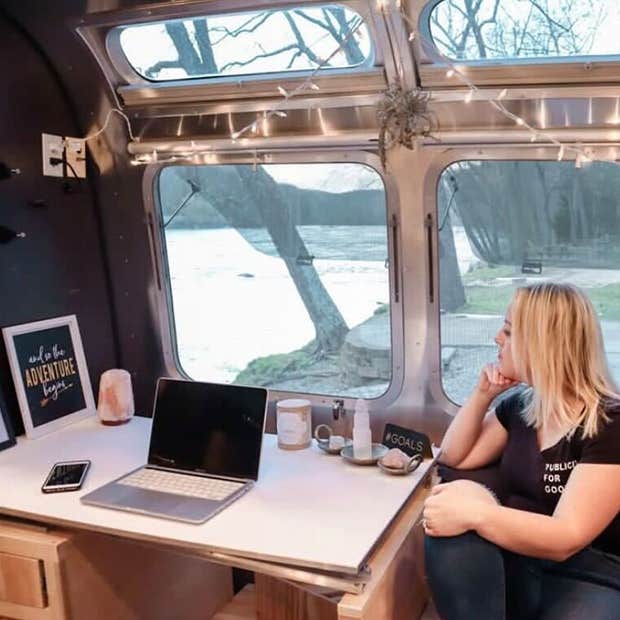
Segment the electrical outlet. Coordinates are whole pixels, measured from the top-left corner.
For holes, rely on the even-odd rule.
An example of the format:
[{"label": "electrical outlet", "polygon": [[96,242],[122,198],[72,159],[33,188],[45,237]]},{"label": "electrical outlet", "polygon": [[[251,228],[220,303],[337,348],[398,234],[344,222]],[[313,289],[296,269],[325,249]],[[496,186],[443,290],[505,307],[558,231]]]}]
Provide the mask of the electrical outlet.
[{"label": "electrical outlet", "polygon": [[64,147],[63,137],[44,133],[42,135],[42,151],[43,175],[46,176],[63,177],[63,164],[61,163],[54,165],[50,164],[50,159],[62,160]]},{"label": "electrical outlet", "polygon": [[86,178],[86,159],[85,140],[83,139],[70,137],[66,136],[64,141],[66,152],[67,169],[66,173],[68,177]]}]

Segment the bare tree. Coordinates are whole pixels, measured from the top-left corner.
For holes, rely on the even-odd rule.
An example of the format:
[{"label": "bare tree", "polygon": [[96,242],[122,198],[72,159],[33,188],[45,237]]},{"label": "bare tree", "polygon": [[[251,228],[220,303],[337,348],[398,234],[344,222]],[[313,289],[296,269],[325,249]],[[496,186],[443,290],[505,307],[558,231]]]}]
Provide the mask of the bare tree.
[{"label": "bare tree", "polygon": [[[546,264],[563,263],[569,258],[564,255],[565,245],[589,247],[600,246],[601,241],[609,240],[620,225],[620,211],[619,204],[620,180],[616,165],[597,162],[577,170],[572,162],[509,161],[471,161],[455,163],[445,174],[454,176],[459,188],[452,210],[458,215],[476,255],[490,264],[519,264],[529,255],[545,256]],[[596,265],[613,264],[613,257],[599,252]],[[442,277],[448,277],[442,270]]]},{"label": "bare tree", "polygon": [[591,0],[524,0],[509,2],[497,0],[443,0],[431,14],[431,29],[434,42],[444,54],[457,59],[483,59],[497,57],[567,56],[588,53],[592,47],[596,33],[605,16],[605,5]]},{"label": "bare tree", "polygon": [[[274,57],[282,57],[281,68],[292,69],[299,58],[306,58],[312,66],[342,66],[338,54],[344,55],[347,65],[354,66],[363,62],[365,58],[357,40],[350,33],[356,30],[362,19],[359,15],[346,11],[344,7],[328,6],[319,11],[315,9],[267,10],[250,14],[247,19],[233,28],[223,25],[210,26],[209,18],[170,22],[165,24],[165,30],[177,53],[177,59],[158,61],[144,71],[148,78],[158,79],[162,71],[168,69],[182,69],[188,76],[223,75],[243,67],[247,69],[262,60]],[[258,51],[249,56],[242,53],[243,45],[238,47],[239,56],[217,59],[217,49],[236,39],[256,33],[255,47]],[[316,52],[318,45],[324,38],[333,41],[333,51],[339,50],[329,62]],[[274,22],[283,18],[288,26],[289,36],[272,37],[269,32],[281,27]],[[307,33],[309,26],[324,34],[316,40],[308,41]],[[282,42],[271,47],[269,43],[274,40]],[[258,36],[262,27],[264,36]]]},{"label": "bare tree", "polygon": [[182,68],[190,75],[206,75],[216,73],[217,69],[214,58],[206,19],[202,20],[194,20],[195,39],[192,38],[183,22],[170,22],[165,24],[166,31],[178,53],[178,58],[174,60],[165,60],[157,62],[144,71],[147,77],[156,78],[163,69]]},{"label": "bare tree", "polygon": [[251,166],[229,166],[185,168],[182,175],[194,192],[214,208],[231,227],[243,227],[253,220],[258,221],[268,232],[278,255],[283,261],[296,287],[300,297],[315,327],[317,348],[315,352],[319,357],[339,351],[349,330],[339,310],[327,291],[309,258],[310,254],[293,221],[293,213],[288,204],[288,196],[283,193],[282,188],[258,165],[254,171]]}]

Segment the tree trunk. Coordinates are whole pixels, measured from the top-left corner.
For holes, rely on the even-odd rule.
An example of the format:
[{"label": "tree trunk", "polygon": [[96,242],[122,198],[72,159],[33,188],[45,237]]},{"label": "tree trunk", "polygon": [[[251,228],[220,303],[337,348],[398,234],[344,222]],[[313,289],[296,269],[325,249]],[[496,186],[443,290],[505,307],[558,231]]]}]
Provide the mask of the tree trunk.
[{"label": "tree trunk", "polygon": [[291,213],[277,183],[259,166],[254,170],[249,166],[220,166],[211,168],[207,167],[197,171],[196,180],[200,184],[202,196],[219,211],[229,224],[235,226],[236,214],[250,202],[256,209],[291,277],[314,325],[320,353],[333,353],[339,351],[349,330],[339,310],[323,285],[312,263],[301,259],[310,255],[291,218]]},{"label": "tree trunk", "polygon": [[190,75],[199,75],[202,71],[202,62],[196,50],[193,45],[185,26],[182,22],[169,22],[165,24],[166,30],[172,41],[178,53],[180,66]]},{"label": "tree trunk", "polygon": [[452,312],[464,305],[466,301],[464,289],[461,278],[450,215],[447,211],[453,189],[445,187],[445,181],[439,186],[438,199],[438,211],[440,219],[438,223],[440,229],[438,233],[439,245],[439,264],[440,276],[439,280],[440,288],[440,305],[441,309]]},{"label": "tree trunk", "polygon": [[439,257],[440,279],[440,305],[441,309],[451,312],[456,311],[465,304],[466,300],[464,289],[462,282],[458,263],[453,231],[449,214],[445,222],[445,226],[439,234]]},{"label": "tree trunk", "polygon": [[290,212],[277,183],[260,167],[255,171],[245,166],[238,166],[237,172],[248,194],[253,198],[279,254],[283,259],[304,304],[316,329],[316,335],[321,351],[331,353],[339,351],[349,330],[340,312],[324,287],[313,265],[297,261],[301,257],[308,257],[309,253],[294,224],[291,220]]},{"label": "tree trunk", "polygon": [[193,20],[197,44],[202,58],[202,62],[204,69],[204,73],[211,74],[217,74],[218,70],[214,56],[208,28],[208,23],[206,18]]},{"label": "tree trunk", "polygon": [[540,162],[534,162],[534,165],[541,188],[543,198],[542,205],[544,225],[542,232],[542,239],[543,247],[550,248],[553,242],[553,225],[550,208],[550,202],[552,190],[547,183],[544,169]]},{"label": "tree trunk", "polygon": [[576,232],[576,241],[583,242],[590,239],[591,235],[589,223],[589,219],[585,205],[582,178],[582,170],[576,170],[573,177],[572,198],[571,202]]}]

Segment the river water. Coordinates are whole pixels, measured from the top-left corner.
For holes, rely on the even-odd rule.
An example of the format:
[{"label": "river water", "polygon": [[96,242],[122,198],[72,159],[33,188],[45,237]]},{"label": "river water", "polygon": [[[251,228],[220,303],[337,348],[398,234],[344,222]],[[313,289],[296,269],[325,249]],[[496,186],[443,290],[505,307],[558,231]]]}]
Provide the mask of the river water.
[{"label": "river water", "polygon": [[[262,229],[241,230],[226,228],[201,230],[166,230],[166,239],[173,298],[173,308],[179,356],[183,369],[194,378],[230,382],[252,359],[276,353],[286,353],[302,347],[315,337],[314,327],[281,258],[277,254],[266,231]],[[368,319],[378,307],[389,301],[386,228],[382,226],[303,226],[298,228],[322,282],[350,328]],[[460,269],[464,273],[475,259],[463,229],[456,229],[455,236]]]},{"label": "river water", "polygon": [[[277,353],[288,353],[305,345],[315,337],[313,325],[282,260],[278,256],[266,231],[254,229],[240,231],[229,228],[205,230],[167,230],[166,235],[179,359],[184,370],[193,378],[229,382],[254,359]],[[350,328],[368,319],[389,297],[386,240],[386,228],[381,226],[304,226],[299,230],[323,284]],[[468,341],[468,346],[455,349],[456,356],[442,374],[445,390],[456,402],[470,390],[481,364],[490,360],[492,333],[481,333],[476,332]],[[603,321],[602,326],[612,374],[620,381],[620,329],[617,322]],[[478,260],[473,253],[463,228],[454,227],[454,235],[460,271],[465,274]],[[587,270],[569,270],[565,276],[580,285],[579,274]],[[445,344],[451,344],[452,339],[444,318]],[[607,271],[596,270],[598,279]],[[587,276],[591,282],[594,277],[588,269]],[[458,333],[465,333],[460,326]]]}]

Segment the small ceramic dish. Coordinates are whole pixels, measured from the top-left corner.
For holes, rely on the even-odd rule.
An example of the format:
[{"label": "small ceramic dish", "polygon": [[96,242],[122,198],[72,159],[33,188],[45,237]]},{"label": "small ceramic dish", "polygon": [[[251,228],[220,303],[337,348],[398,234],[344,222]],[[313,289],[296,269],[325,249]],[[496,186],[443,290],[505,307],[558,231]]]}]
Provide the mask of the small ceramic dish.
[{"label": "small ceramic dish", "polygon": [[382,444],[374,443],[371,446],[371,455],[367,458],[360,458],[355,456],[352,443],[346,446],[341,449],[340,454],[345,460],[351,463],[359,465],[373,465],[388,452],[388,448]]},{"label": "small ceramic dish", "polygon": [[380,469],[386,473],[393,475],[405,475],[409,474],[417,469],[423,460],[422,455],[416,454],[412,458],[401,467],[392,467],[384,465],[381,460],[378,461],[378,465]]},{"label": "small ceramic dish", "polygon": [[[315,428],[314,437],[319,448],[328,454],[335,455],[340,454],[342,448],[352,444],[352,440],[348,439],[344,439],[344,446],[341,444],[336,446],[330,447],[330,439],[333,435],[333,430],[328,424],[320,424]],[[327,437],[321,437],[320,434],[323,430],[327,433]]]}]

